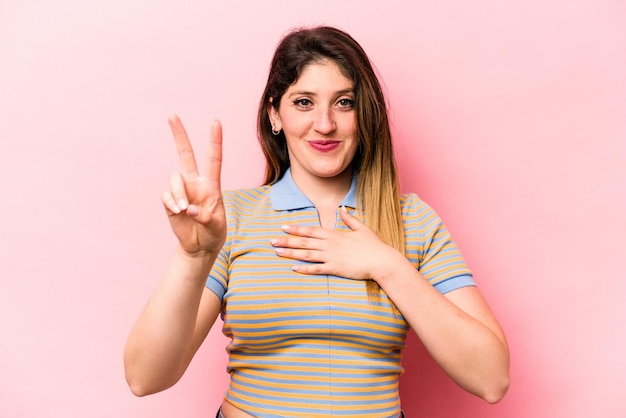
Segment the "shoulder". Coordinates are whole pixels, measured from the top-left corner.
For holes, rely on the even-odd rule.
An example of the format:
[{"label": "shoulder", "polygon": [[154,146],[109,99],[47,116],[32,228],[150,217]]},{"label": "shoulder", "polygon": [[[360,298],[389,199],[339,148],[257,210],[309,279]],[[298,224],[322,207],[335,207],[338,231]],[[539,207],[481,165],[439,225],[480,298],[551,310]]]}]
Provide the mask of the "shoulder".
[{"label": "shoulder", "polygon": [[411,231],[418,234],[419,236],[430,235],[444,227],[443,222],[438,214],[429,204],[424,201],[415,193],[408,193],[401,195],[400,200],[403,224],[407,233]]},{"label": "shoulder", "polygon": [[223,200],[225,205],[234,207],[255,205],[269,199],[269,193],[272,186],[266,185],[253,188],[230,190],[223,191]]},{"label": "shoulder", "polygon": [[400,196],[400,204],[403,218],[410,217],[414,217],[422,215],[435,213],[434,212],[433,208],[424,201],[415,193],[405,193]]},{"label": "shoulder", "polygon": [[271,186],[267,185],[253,188],[223,191],[223,200],[229,224],[230,227],[250,219],[266,218],[273,213],[270,195]]}]

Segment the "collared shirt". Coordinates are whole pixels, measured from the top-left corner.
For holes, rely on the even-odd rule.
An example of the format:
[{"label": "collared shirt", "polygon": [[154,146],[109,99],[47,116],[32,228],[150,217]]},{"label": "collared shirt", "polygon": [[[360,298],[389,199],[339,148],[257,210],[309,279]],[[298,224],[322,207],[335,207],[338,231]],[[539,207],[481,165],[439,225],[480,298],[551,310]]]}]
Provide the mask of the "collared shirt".
[{"label": "collared shirt", "polygon": [[[270,197],[272,208],[276,211],[287,211],[315,207],[308,197],[303,194],[293,180],[290,169],[283,175],[284,176],[270,188]],[[350,189],[338,207],[344,206],[353,209],[357,208],[356,196],[356,176],[352,180]]]},{"label": "collared shirt", "polygon": [[[226,396],[229,401],[243,410],[260,417],[272,416],[307,417],[338,415],[361,417],[390,417],[399,414],[398,377],[402,371],[401,356],[409,326],[384,293],[373,299],[366,294],[366,282],[332,275],[305,275],[294,272],[291,266],[299,261],[278,257],[270,243],[272,238],[284,235],[281,226],[286,224],[319,226],[319,215],[314,205],[298,188],[288,171],[276,184],[224,193],[228,224],[227,239],[207,281],[207,286],[221,298],[223,303],[224,334],[233,340],[228,346],[231,383]],[[423,276],[442,293],[475,283],[460,253],[440,219],[432,209],[412,193],[401,197],[402,216],[405,227],[407,257]],[[339,206],[344,206],[354,215],[356,210],[355,185],[353,180],[350,190]],[[349,230],[341,218],[337,207],[336,229]]]}]

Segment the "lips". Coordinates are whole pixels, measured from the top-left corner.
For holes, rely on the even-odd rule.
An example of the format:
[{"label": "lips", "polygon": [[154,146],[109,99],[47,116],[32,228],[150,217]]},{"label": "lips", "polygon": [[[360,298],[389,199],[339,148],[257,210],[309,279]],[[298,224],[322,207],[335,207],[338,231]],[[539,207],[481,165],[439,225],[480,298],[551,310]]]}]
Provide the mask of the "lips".
[{"label": "lips", "polygon": [[340,142],[341,141],[325,140],[312,140],[314,141],[309,141],[308,144],[314,149],[321,152],[328,152],[334,150],[339,146]]}]

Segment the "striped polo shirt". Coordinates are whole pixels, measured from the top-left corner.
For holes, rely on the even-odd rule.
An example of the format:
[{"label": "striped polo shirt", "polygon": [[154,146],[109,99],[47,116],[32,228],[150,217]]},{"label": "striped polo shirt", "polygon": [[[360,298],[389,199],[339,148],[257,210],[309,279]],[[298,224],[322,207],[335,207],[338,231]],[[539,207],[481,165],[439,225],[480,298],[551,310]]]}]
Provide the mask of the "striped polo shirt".
[{"label": "striped polo shirt", "polygon": [[[378,300],[367,297],[366,282],[329,275],[305,275],[294,272],[291,267],[297,261],[277,256],[269,240],[285,234],[280,227],[285,224],[319,226],[319,217],[314,205],[298,188],[288,171],[276,184],[223,193],[228,225],[227,239],[206,284],[222,301],[223,333],[233,340],[228,346],[229,360],[227,369],[232,378],[225,398],[232,404],[256,417],[396,417],[400,410],[398,378],[402,371],[401,356],[409,326],[382,291]],[[405,229],[407,257],[423,276],[442,293],[474,284],[471,274],[450,235],[437,214],[414,194],[401,195],[402,215]],[[354,182],[341,204],[354,214],[356,207]],[[347,230],[337,208],[336,229]]]}]

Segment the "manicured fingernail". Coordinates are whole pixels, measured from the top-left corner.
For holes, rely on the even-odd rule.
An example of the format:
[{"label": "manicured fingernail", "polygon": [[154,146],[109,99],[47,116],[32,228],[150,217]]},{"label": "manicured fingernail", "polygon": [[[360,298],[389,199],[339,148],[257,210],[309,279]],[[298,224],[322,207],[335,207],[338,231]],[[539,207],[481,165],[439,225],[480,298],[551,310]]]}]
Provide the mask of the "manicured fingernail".
[{"label": "manicured fingernail", "polygon": [[290,226],[289,228],[289,225],[285,225],[281,226],[281,229],[285,231],[289,230]]},{"label": "manicured fingernail", "polygon": [[278,255],[283,255],[285,251],[283,248],[276,248],[275,250]]},{"label": "manicured fingernail", "polygon": [[348,212],[344,204],[343,206],[342,204],[341,209],[342,211],[347,213]]},{"label": "manicured fingernail", "polygon": [[276,239],[271,239],[270,243],[274,246],[278,244],[278,240]]},{"label": "manicured fingernail", "polygon": [[178,202],[178,205],[181,210],[183,210],[187,209],[188,205],[186,201],[187,200],[185,200],[181,198]]},{"label": "manicured fingernail", "polygon": [[298,271],[300,270],[300,266],[298,265],[294,265],[293,264],[292,269],[297,272]]}]

